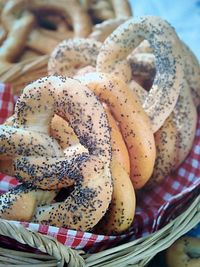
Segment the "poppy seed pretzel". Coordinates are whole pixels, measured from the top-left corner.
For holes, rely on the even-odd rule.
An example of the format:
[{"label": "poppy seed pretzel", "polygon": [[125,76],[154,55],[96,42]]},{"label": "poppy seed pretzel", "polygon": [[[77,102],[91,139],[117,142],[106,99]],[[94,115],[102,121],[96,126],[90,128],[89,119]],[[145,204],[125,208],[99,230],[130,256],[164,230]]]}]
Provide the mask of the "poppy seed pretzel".
[{"label": "poppy seed pretzel", "polygon": [[[46,223],[60,227],[69,227],[72,229],[89,230],[100,220],[105,213],[111,200],[113,187],[110,169],[111,152],[110,133],[107,117],[101,104],[92,92],[85,86],[73,79],[56,76],[48,76],[40,79],[32,83],[25,88],[16,105],[14,126],[15,134],[20,135],[20,131],[28,131],[38,132],[48,137],[50,124],[52,118],[55,113],[69,121],[71,126],[78,137],[81,144],[86,147],[89,151],[75,156],[64,154],[57,143],[58,151],[61,155],[45,156],[40,156],[24,155],[20,153],[13,160],[15,175],[20,181],[35,185],[38,187],[46,189],[55,189],[64,187],[68,180],[74,182],[74,189],[68,197],[63,202],[55,203],[46,206],[42,206],[39,211],[34,214],[34,221],[40,223]],[[0,143],[8,139],[14,143],[12,131],[9,135],[9,129],[8,125],[7,135],[3,132],[0,139]],[[4,149],[3,154],[10,153],[11,147]],[[16,153],[18,149],[13,145],[12,146]],[[21,139],[21,145],[26,146]]]},{"label": "poppy seed pretzel", "polygon": [[97,71],[116,74],[127,82],[131,80],[131,71],[130,66],[126,58],[132,51],[135,48],[145,39],[149,41],[156,59],[155,63],[157,72],[151,89],[143,105],[143,107],[151,120],[154,133],[160,128],[175,106],[179,93],[182,88],[183,67],[181,43],[175,31],[167,22],[160,18],[155,16],[145,16],[138,19],[132,18],[121,25],[107,38],[102,46],[97,58]]}]

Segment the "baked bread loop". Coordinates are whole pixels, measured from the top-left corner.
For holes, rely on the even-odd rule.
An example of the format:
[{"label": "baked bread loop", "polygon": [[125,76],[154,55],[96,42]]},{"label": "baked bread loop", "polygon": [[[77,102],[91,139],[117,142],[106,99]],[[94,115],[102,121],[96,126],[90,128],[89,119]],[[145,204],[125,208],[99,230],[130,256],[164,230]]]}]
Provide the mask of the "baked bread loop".
[{"label": "baked bread loop", "polygon": [[36,208],[38,204],[42,205],[43,204],[51,203],[55,196],[56,196],[57,192],[52,190],[50,191],[38,189],[25,185],[21,184],[23,185],[19,185],[13,189],[10,190],[6,193],[0,196],[0,218],[9,220],[30,221],[32,218]]},{"label": "baked bread loop", "polygon": [[32,28],[34,23],[34,17],[30,14],[24,14],[22,17],[16,20],[14,25],[12,25],[12,26],[9,33],[8,33],[7,37],[2,44],[0,48],[0,58],[1,74],[4,70],[4,68],[7,68],[13,62],[17,59],[17,58],[22,52],[25,47],[26,40],[28,39],[29,32]]},{"label": "baked bread loop", "polygon": [[200,239],[198,238],[185,236],[185,237],[180,238],[171,246],[166,250],[166,262],[168,267],[199,267],[200,265]]},{"label": "baked bread loop", "polygon": [[[105,214],[111,200],[113,187],[110,169],[111,154],[110,133],[107,117],[101,104],[95,95],[85,86],[79,82],[73,79],[55,76],[48,76],[40,79],[27,86],[23,91],[17,102],[15,110],[15,127],[45,134],[48,136],[50,124],[54,113],[68,120],[76,135],[78,136],[80,143],[88,149],[88,153],[68,157],[66,153],[62,156],[55,156],[51,157],[43,156],[24,156],[23,154],[14,158],[14,170],[18,179],[28,181],[27,173],[29,176],[29,183],[34,185],[41,182],[41,188],[50,189],[60,188],[60,183],[64,188],[67,178],[74,182],[74,188],[70,195],[62,202],[52,204],[39,207],[34,216],[34,221],[40,223],[46,223],[60,227],[67,227],[74,229],[86,231],[92,229],[102,217]],[[4,136],[1,136],[0,143],[4,140]],[[53,178],[54,171],[58,174]],[[51,183],[55,186],[50,187]]]},{"label": "baked bread loop", "polygon": [[75,39],[65,40],[58,45],[53,51],[50,57],[48,64],[48,74],[53,75],[57,74],[66,76],[73,77],[77,72],[81,68],[88,66],[96,67],[96,59],[99,51],[102,44],[97,41],[89,39],[77,38],[73,38]]},{"label": "baked bread loop", "polygon": [[[177,165],[178,151],[179,144],[178,135],[178,130],[171,114],[166,120],[160,129],[154,134],[156,149],[156,157],[153,172],[149,180],[145,185],[144,190],[150,190],[158,184],[173,170],[174,170]],[[132,80],[129,85],[129,86],[134,93],[136,93],[140,101],[141,106],[148,94],[146,90],[140,86],[138,86],[136,82]],[[145,64],[145,60],[143,63]]]},{"label": "baked bread loop", "polygon": [[93,26],[91,34],[87,37],[101,42],[102,42],[106,41],[105,40],[116,28],[127,20],[127,18],[112,18],[114,19],[109,19],[102,22]]},{"label": "baked bread loop", "polygon": [[130,175],[130,160],[128,151],[124,140],[118,125],[116,121],[112,115],[108,107],[104,102],[103,104],[104,108],[107,115],[108,120],[111,131],[111,135],[112,155],[112,160],[114,160],[118,162],[121,165],[128,175]]},{"label": "baked bread loop", "polygon": [[154,133],[163,125],[163,123],[172,111],[176,103],[179,93],[182,88],[183,67],[181,43],[175,31],[167,22],[156,16],[145,16],[138,19],[132,18],[121,25],[107,38],[102,46],[97,58],[97,71],[102,72],[113,73],[120,77],[126,81],[130,81],[131,77],[130,65],[128,63],[126,59],[133,49],[137,47],[144,39],[148,40],[153,50],[156,60],[156,75],[151,89],[143,105],[144,110],[148,115],[151,121]]},{"label": "baked bread loop", "polygon": [[159,130],[154,134],[155,138],[156,150],[156,158],[153,173],[151,177],[145,186],[145,190],[146,189],[150,190],[154,188],[164,180],[177,166],[178,162],[177,158],[179,153],[178,132],[176,125],[173,121],[171,116],[169,116],[166,120],[165,122]]},{"label": "baked bread loop", "polygon": [[95,227],[94,232],[96,233],[109,235],[122,233],[128,229],[133,221],[135,212],[135,208],[136,202],[134,189],[129,176],[130,172],[130,162],[128,152],[124,141],[119,128],[116,122],[113,117],[109,111],[108,107],[104,105],[108,119],[111,130],[112,157],[111,164],[111,172],[113,180],[113,189],[112,200],[107,211],[105,215],[101,220]]},{"label": "baked bread loop", "polygon": [[111,112],[118,123],[129,152],[130,162],[130,177],[133,183],[135,189],[141,189],[150,177],[152,173],[155,160],[155,142],[149,119],[139,102],[138,98],[131,92],[125,82],[115,76],[103,73],[90,73],[78,78],[81,82],[83,84],[89,87],[99,98],[99,99],[107,104]]},{"label": "baked bread loop", "polygon": [[27,0],[9,0],[3,10],[2,15],[2,22],[8,31],[14,23],[16,19],[15,15],[21,14],[25,10],[33,11],[34,12],[39,10],[58,13],[67,18],[70,18],[74,32],[74,37],[86,37],[91,31],[91,22],[89,16],[84,12],[77,0],[70,0],[66,5],[65,1],[61,0],[53,1],[55,0],[35,0],[31,1]]}]

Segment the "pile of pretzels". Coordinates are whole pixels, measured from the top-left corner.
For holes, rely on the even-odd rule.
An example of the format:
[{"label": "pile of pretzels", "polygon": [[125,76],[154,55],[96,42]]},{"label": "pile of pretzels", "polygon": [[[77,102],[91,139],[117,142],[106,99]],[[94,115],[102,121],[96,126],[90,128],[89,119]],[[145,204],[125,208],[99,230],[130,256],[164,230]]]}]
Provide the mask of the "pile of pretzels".
[{"label": "pile of pretzels", "polygon": [[62,41],[52,50],[48,64],[48,76],[42,77],[26,86],[19,97],[13,114],[0,128],[0,171],[16,177],[20,183],[17,187],[0,196],[0,217],[6,219],[28,221],[102,234],[120,234],[131,228],[134,217],[138,191],[150,190],[160,183],[183,162],[192,147],[197,123],[197,109],[200,99],[200,69],[197,59],[187,46],[180,40],[174,29],[167,21],[155,16],[145,16],[140,18],[114,19],[98,25],[96,33],[87,38],[73,38]]},{"label": "pile of pretzels", "polygon": [[132,13],[128,1],[111,0],[107,1],[103,0],[99,1],[93,0],[59,0],[55,1],[51,0],[0,0],[0,61],[1,73],[2,73],[15,63],[22,62],[29,59],[36,58],[41,55],[49,54],[62,40],[77,37],[87,37],[96,32],[96,25],[108,19],[118,19],[130,17]]}]

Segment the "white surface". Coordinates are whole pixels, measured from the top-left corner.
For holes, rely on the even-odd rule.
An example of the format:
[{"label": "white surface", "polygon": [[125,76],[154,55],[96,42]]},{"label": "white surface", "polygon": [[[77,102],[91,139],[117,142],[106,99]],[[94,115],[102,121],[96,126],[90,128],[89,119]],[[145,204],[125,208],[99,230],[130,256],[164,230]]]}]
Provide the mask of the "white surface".
[{"label": "white surface", "polygon": [[167,20],[176,30],[179,36],[191,49],[195,53],[200,61],[200,0],[129,0],[133,9],[134,17],[139,17],[145,15],[157,15]]}]

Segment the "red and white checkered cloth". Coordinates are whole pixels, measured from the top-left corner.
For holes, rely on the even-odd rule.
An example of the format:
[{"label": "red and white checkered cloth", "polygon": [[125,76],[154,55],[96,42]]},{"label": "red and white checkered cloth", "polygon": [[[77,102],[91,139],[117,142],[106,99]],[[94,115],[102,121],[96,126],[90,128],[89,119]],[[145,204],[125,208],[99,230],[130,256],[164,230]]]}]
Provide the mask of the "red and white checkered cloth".
[{"label": "red and white checkered cloth", "polygon": [[[88,232],[77,231],[69,229],[59,228],[52,226],[41,225],[33,223],[23,222],[14,222],[16,225],[21,224],[32,231],[36,231],[43,234],[55,237],[59,241],[65,245],[77,249],[83,249],[89,252],[95,252],[118,244],[125,241],[141,237],[153,232],[154,232],[162,227],[170,220],[187,208],[189,202],[199,193],[200,185],[200,113],[194,142],[192,150],[184,163],[180,166],[178,170],[164,180],[162,184],[158,186],[152,191],[148,193],[142,193],[137,196],[137,204],[134,222],[128,233],[123,235],[115,236],[96,235]],[[14,98],[12,94],[10,86],[1,84],[0,87],[0,123],[3,123],[6,118],[12,114],[14,105]],[[18,184],[17,180],[15,178],[0,174],[0,193],[3,193],[7,191]]]}]

